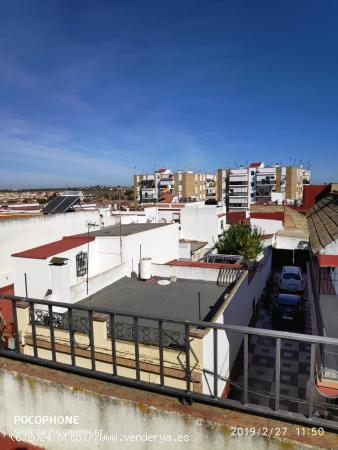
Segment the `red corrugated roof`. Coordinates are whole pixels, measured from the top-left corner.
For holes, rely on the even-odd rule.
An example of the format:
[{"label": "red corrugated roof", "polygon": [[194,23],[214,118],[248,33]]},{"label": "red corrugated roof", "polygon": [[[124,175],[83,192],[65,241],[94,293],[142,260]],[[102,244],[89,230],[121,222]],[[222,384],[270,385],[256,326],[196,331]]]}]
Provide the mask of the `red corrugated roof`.
[{"label": "red corrugated roof", "polygon": [[261,163],[262,162],[255,162],[251,163],[249,167],[252,168],[256,168],[260,167]]},{"label": "red corrugated roof", "polygon": [[49,257],[77,247],[87,243],[95,240],[95,236],[89,236],[89,238],[86,236],[69,236],[54,242],[30,249],[20,252],[12,254],[12,256],[17,257],[39,259],[45,259]]},{"label": "red corrugated roof", "polygon": [[230,224],[245,223],[247,222],[246,215],[246,211],[229,211],[227,214],[227,223]]},{"label": "red corrugated roof", "polygon": [[322,191],[328,190],[329,192],[330,185],[320,184],[322,185],[304,185],[303,188],[303,207],[304,209],[308,209],[312,207],[316,204],[318,200],[317,199],[318,196],[324,192]]},{"label": "red corrugated roof", "polygon": [[338,255],[323,254],[319,254],[318,256],[319,262],[319,266],[322,267],[338,267]]},{"label": "red corrugated roof", "polygon": [[271,220],[284,221],[284,212],[253,212],[255,213],[250,213],[250,218],[263,219],[267,220]]}]

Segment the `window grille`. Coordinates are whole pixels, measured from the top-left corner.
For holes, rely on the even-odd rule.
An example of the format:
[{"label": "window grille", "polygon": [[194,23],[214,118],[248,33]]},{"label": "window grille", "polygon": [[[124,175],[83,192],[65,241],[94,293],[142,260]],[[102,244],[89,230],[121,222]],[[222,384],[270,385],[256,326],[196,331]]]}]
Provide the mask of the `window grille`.
[{"label": "window grille", "polygon": [[76,255],[76,267],[77,275],[78,277],[83,276],[87,273],[87,252],[81,252]]}]

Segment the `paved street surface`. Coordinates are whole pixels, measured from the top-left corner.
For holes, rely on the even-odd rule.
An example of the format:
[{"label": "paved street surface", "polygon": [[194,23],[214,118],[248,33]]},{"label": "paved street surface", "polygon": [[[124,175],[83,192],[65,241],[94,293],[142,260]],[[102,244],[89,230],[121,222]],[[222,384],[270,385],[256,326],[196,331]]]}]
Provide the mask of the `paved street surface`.
[{"label": "paved street surface", "polygon": [[[306,413],[307,407],[305,400],[306,385],[309,377],[310,355],[310,345],[290,340],[286,341],[282,339],[281,346],[280,402],[280,408],[292,412]],[[267,406],[274,408],[275,381],[275,373],[276,339],[257,336],[251,336],[249,339],[249,377],[248,381],[249,387],[249,403]],[[271,308],[267,307],[266,309],[261,308],[255,327],[257,328],[272,329],[271,316]],[[306,274],[305,277],[306,284],[305,301],[305,334],[312,334],[310,308],[308,296]],[[230,398],[242,399],[243,391],[235,387],[231,392]],[[234,381],[235,385],[243,386],[243,372]]]}]

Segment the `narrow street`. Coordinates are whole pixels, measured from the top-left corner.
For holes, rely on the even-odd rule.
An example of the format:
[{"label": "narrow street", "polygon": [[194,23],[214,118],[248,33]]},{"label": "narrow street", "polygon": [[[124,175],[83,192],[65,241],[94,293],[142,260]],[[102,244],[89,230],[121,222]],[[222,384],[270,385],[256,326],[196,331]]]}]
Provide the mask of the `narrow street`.
[{"label": "narrow street", "polygon": [[[281,347],[280,401],[280,408],[291,412],[306,413],[307,407],[305,396],[310,367],[310,345],[291,340],[281,340]],[[275,372],[276,343],[276,339],[259,336],[251,336],[249,339],[249,380],[248,378],[249,390],[248,399],[250,403],[274,408],[276,370]],[[271,303],[260,307],[257,320],[255,324],[255,328],[273,329],[272,324],[272,300]],[[306,289],[304,295],[305,322],[304,333],[311,334],[311,317],[307,281],[307,275],[304,274]],[[243,395],[243,371],[241,371],[238,376],[233,382],[233,388],[230,395],[231,398],[241,399]],[[278,281],[278,271],[273,278]]]}]

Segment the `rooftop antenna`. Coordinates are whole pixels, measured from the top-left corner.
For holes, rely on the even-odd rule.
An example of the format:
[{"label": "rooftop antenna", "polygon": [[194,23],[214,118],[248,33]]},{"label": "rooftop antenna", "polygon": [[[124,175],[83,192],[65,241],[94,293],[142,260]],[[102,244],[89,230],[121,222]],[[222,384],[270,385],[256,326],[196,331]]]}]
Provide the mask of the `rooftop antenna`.
[{"label": "rooftop antenna", "polygon": [[99,227],[99,225],[97,223],[88,221],[86,222],[87,230],[87,265],[86,284],[86,292],[88,296],[89,284],[89,237],[90,227]]}]

